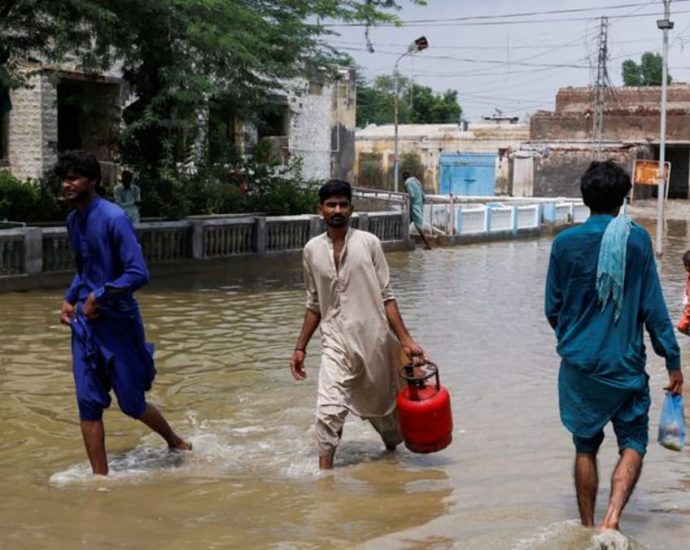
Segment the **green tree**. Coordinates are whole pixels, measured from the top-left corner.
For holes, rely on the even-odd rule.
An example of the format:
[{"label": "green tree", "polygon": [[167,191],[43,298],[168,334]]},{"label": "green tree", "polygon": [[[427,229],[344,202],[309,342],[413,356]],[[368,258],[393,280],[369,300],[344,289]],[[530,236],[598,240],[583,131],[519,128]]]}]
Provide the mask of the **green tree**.
[{"label": "green tree", "polygon": [[[443,93],[436,93],[429,87],[420,85],[408,78],[400,76],[398,80],[399,108],[399,114],[398,119],[401,124],[410,123],[451,123],[459,121],[462,111],[457,99],[458,91],[448,90]],[[383,75],[376,78],[371,86],[362,81],[358,82],[357,125],[363,127],[369,124],[389,124],[394,122],[395,83],[393,75]]]},{"label": "green tree", "polygon": [[[622,73],[623,81],[625,86],[660,86],[662,82],[663,59],[659,53],[645,52],[642,56],[639,64],[630,59],[625,60],[622,65]],[[667,84],[672,81],[671,75],[667,75]]]},{"label": "green tree", "polygon": [[431,88],[414,84],[404,93],[404,100],[409,109],[410,122],[415,123],[448,123],[459,122],[462,110],[457,100],[457,91],[448,90],[442,94],[435,94]]},{"label": "green tree", "polygon": [[[21,66],[37,60],[60,64],[68,60],[76,60],[83,70],[101,70],[115,65],[120,66],[136,100],[124,112],[125,127],[120,150],[123,160],[155,175],[175,168],[179,155],[180,135],[187,135],[196,125],[196,117],[210,97],[219,96],[238,105],[238,115],[250,119],[286,79],[304,73],[311,64],[332,66],[340,57],[323,45],[322,37],[332,32],[321,21],[338,20],[375,25],[382,22],[398,22],[395,11],[401,7],[394,0],[187,0],[19,0],[0,5],[0,84],[18,85],[22,78]],[[425,0],[411,0],[423,5]]]},{"label": "green tree", "polygon": [[[376,78],[370,87],[363,79],[358,80],[357,87],[357,125],[363,127],[369,124],[386,124],[394,122],[395,100],[395,82],[392,75],[381,75]],[[399,97],[402,97],[405,92],[412,84],[412,80],[401,75],[398,79],[398,89]],[[410,122],[408,105],[400,100],[399,105],[399,122],[404,123]]]}]

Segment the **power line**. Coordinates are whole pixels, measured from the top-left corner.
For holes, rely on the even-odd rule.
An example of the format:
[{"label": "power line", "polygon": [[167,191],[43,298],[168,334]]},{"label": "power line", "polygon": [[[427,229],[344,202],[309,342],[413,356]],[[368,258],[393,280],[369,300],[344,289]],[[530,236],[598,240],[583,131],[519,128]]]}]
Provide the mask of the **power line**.
[{"label": "power line", "polygon": [[[564,44],[543,44],[538,46],[518,45],[510,45],[510,50],[517,50],[521,49],[528,50],[546,50],[551,51],[554,49],[560,49],[568,47],[578,47],[582,44],[570,43]],[[466,46],[440,46],[434,43],[433,50],[468,50],[472,51],[479,50],[495,50],[504,51],[506,46],[480,46],[476,45]],[[358,41],[347,41],[329,40],[329,43],[338,46],[356,46],[362,43]],[[658,42],[654,37],[649,39],[643,39],[625,40],[617,41],[616,44],[652,42]],[[405,48],[410,44],[394,43],[379,43],[376,45],[384,47]],[[676,36],[676,41],[680,38]]]},{"label": "power line", "polygon": [[[415,27],[442,27],[465,26],[498,26],[541,23],[549,22],[554,23],[581,21],[591,21],[594,17],[566,17],[562,18],[547,18],[524,20],[517,19],[505,21],[500,20],[496,21],[466,22],[449,19],[445,18],[423,23],[418,23],[414,21],[402,21],[403,25],[410,28]],[[642,13],[610,16],[611,19],[622,19],[646,17],[656,17],[659,15],[656,11],[652,13]],[[367,25],[363,23],[335,23],[322,26],[327,27],[366,27]],[[586,11],[596,11],[600,13],[604,8],[587,8]],[[690,13],[690,10],[682,10],[675,12],[676,15]],[[378,25],[380,27],[392,27],[398,25],[383,23]],[[540,12],[533,15],[542,15],[547,12]],[[678,2],[686,2],[690,0],[675,0]]]},{"label": "power line", "polygon": [[[506,60],[490,60],[484,59],[480,60],[471,58],[463,58],[451,56],[443,56],[425,55],[425,59],[430,59],[458,61],[462,62],[471,63],[500,64],[508,64]],[[538,67],[558,67],[581,68],[590,68],[586,65],[564,64],[536,63],[529,63],[518,61],[511,61],[509,64],[516,65]],[[379,50],[378,53],[388,55],[399,55],[399,52],[387,51],[383,51]],[[368,51],[364,48],[341,48],[346,51]]]}]

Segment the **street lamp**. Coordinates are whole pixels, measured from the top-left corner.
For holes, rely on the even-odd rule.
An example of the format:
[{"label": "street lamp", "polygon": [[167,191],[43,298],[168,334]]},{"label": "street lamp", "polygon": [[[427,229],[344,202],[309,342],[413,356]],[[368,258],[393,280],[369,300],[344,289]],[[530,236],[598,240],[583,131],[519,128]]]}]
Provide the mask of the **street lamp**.
[{"label": "street lamp", "polygon": [[657,26],[663,33],[662,75],[661,92],[660,127],[660,142],[659,157],[657,219],[656,246],[656,251],[658,258],[663,255],[664,211],[664,205],[666,193],[666,183],[667,173],[665,165],[666,110],[667,104],[667,95],[668,65],[667,61],[668,55],[668,31],[673,28],[673,23],[670,19],[670,4],[671,0],[664,0],[664,19],[657,20]]},{"label": "street lamp", "polygon": [[427,48],[429,44],[425,37],[421,36],[412,42],[404,53],[398,57],[395,63],[394,76],[394,189],[397,193],[399,189],[399,182],[398,136],[399,114],[399,84],[398,79],[399,75],[398,68],[398,64],[403,57],[414,54]]}]

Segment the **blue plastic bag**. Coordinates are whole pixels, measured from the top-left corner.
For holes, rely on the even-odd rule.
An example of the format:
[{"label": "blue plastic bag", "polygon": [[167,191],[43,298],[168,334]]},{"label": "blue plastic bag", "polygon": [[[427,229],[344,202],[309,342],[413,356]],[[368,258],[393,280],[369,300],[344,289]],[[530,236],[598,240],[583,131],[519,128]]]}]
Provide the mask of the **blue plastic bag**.
[{"label": "blue plastic bag", "polygon": [[675,395],[667,392],[664,402],[659,423],[658,440],[661,445],[669,450],[681,451],[685,442],[685,430],[684,405],[682,395]]}]

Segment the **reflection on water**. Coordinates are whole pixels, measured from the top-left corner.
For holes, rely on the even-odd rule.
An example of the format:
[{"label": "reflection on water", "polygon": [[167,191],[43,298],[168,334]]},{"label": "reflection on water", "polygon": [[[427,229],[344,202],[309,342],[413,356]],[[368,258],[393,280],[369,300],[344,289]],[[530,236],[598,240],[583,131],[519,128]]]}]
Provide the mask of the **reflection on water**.
[{"label": "reflection on water", "polygon": [[[557,416],[555,342],[542,314],[542,289],[550,241],[536,240],[390,254],[394,288],[410,330],[440,368],[443,383],[451,389],[455,430],[453,445],[441,453],[417,456],[404,449],[389,455],[369,425],[354,418],[347,423],[334,474],[320,474],[317,466],[313,427],[319,339],[313,341],[307,359],[308,381],[294,384],[286,366],[305,310],[299,260],[243,265],[238,261],[190,267],[192,271],[156,280],[139,295],[149,339],[156,343],[158,375],[151,398],[195,447],[192,453],[168,453],[161,440],[113,408],[105,417],[112,476],[94,479],[89,473],[80,440],[71,381],[68,331],[57,322],[61,290],[5,294],[0,360],[0,492],[5,495],[0,522],[6,548],[67,548],[158,547],[165,541],[175,548],[276,547],[281,548],[364,547],[419,548],[591,548],[593,532],[577,525],[571,478],[572,445]],[[686,454],[673,454],[652,443],[641,480],[622,524],[632,548],[675,548],[690,535],[686,520],[690,504]],[[679,313],[684,281],[680,256],[687,245],[686,224],[669,226],[668,250],[662,264],[664,284],[673,318]],[[654,430],[665,376],[661,359],[650,357]],[[609,433],[601,455],[602,479],[606,479],[617,456]]]}]

